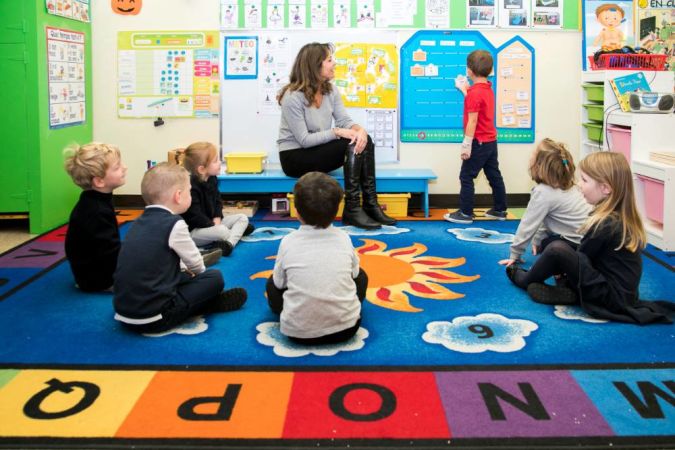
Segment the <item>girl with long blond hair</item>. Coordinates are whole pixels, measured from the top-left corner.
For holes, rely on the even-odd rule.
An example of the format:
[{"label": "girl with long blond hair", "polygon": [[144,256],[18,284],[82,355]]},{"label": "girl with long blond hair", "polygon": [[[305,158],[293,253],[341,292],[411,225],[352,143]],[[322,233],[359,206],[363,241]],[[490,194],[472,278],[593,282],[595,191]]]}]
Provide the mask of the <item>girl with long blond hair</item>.
[{"label": "girl with long blond hair", "polygon": [[[596,152],[580,162],[580,188],[585,198],[594,208],[581,230],[584,235],[577,251],[563,242],[557,241],[550,244],[528,272],[518,269],[512,269],[511,277],[515,284],[527,287],[527,292],[535,302],[549,304],[580,304],[583,309],[594,317],[615,321],[644,324],[649,323],[672,323],[675,313],[675,303],[662,301],[648,302],[639,300],[638,291],[642,270],[641,252],[646,245],[646,234],[635,203],[632,174],[628,163],[622,154],[611,152]],[[551,286],[543,282],[551,276],[563,276],[568,285]]]},{"label": "girl with long blond hair", "polygon": [[393,225],[397,221],[383,212],[378,202],[376,190],[374,143],[365,130],[351,119],[344,106],[340,94],[333,84],[336,62],[333,57],[334,48],[330,43],[308,43],[300,49],[293,65],[289,83],[281,89],[277,98],[281,109],[279,136],[277,141],[281,166],[286,175],[296,178],[313,171],[327,173],[342,167],[344,171],[345,205],[342,217],[343,224],[368,229],[375,229],[385,225]]}]

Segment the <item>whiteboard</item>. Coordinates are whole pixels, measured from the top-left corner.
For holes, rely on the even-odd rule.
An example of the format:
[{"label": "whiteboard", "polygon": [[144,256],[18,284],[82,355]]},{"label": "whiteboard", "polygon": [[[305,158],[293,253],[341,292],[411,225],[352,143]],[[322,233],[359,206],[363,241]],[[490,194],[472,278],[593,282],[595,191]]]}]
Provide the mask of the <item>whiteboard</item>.
[{"label": "whiteboard", "polygon": [[[280,112],[270,113],[260,111],[260,98],[259,79],[225,79],[221,72],[221,98],[220,135],[222,152],[267,152],[269,163],[279,164],[277,144],[280,116]],[[301,46],[311,42],[380,43],[393,43],[400,49],[401,42],[411,36],[413,31],[346,29],[348,30],[298,30],[277,32],[288,38],[290,66]],[[395,150],[384,152],[376,147],[376,159],[378,163],[397,162],[399,142],[398,131],[398,113],[394,133]],[[273,30],[221,32],[221,50],[226,37],[237,36],[259,36],[258,43],[263,36],[274,33]],[[365,108],[347,108],[351,118],[360,125],[367,127],[367,114]],[[290,67],[284,75],[286,84]],[[223,49],[220,56],[223,58]]]}]

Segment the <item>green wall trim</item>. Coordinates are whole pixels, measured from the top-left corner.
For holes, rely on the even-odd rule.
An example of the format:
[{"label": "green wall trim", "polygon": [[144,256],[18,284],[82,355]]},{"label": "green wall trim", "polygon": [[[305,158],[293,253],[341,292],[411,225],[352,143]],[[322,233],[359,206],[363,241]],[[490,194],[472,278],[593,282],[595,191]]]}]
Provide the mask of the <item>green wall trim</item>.
[{"label": "green wall trim", "polygon": [[[28,114],[29,124],[34,124],[29,155],[29,173],[31,200],[29,212],[30,233],[41,233],[67,222],[71,211],[79,196],[80,189],[74,184],[63,168],[63,149],[71,143],[83,144],[91,141],[93,136],[93,109],[91,24],[48,14],[44,0],[31,0],[27,16],[28,28],[27,36],[29,59],[29,73],[27,81],[28,88],[33,94],[29,100],[30,110]],[[86,119],[84,124],[56,129],[49,129],[48,72],[46,42],[46,26],[70,30],[85,33],[85,63]]]}]

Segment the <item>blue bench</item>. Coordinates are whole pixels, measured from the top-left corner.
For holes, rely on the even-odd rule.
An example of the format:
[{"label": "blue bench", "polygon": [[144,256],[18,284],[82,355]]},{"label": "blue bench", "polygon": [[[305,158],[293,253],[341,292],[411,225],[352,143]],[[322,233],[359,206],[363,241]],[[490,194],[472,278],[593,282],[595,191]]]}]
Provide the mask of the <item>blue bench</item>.
[{"label": "blue bench", "polygon": [[[225,193],[291,193],[297,179],[286,176],[281,169],[268,169],[259,174],[223,174],[218,176],[218,184],[220,192]],[[431,169],[377,169],[376,173],[377,183],[377,191],[384,193],[422,193],[422,204],[425,216],[429,217],[428,182],[438,178]],[[343,173],[341,169],[330,173],[344,188],[344,178]]]}]

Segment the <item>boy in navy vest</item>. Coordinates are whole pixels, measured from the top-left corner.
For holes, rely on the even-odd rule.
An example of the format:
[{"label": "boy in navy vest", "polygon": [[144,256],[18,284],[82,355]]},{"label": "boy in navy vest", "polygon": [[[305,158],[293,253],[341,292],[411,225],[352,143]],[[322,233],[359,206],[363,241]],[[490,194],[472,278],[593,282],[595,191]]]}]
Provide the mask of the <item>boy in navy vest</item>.
[{"label": "boy in navy vest", "polygon": [[224,282],[220,271],[212,269],[206,270],[200,253],[190,236],[187,225],[180,215],[188,209],[191,202],[189,173],[181,166],[162,163],[145,172],[141,186],[141,193],[147,206],[144,212],[131,226],[122,245],[115,274],[114,299],[115,319],[134,331],[145,333],[158,333],[174,328],[190,317],[200,314],[231,311],[241,308],[248,296],[243,288],[234,288],[223,292]]}]

